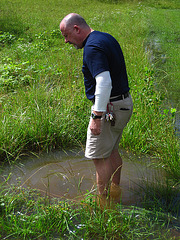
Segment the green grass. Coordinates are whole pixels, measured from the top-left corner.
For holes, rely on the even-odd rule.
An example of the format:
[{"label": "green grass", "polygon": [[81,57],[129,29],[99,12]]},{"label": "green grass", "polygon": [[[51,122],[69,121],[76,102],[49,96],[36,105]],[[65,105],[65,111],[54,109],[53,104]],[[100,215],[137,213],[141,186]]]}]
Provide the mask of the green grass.
[{"label": "green grass", "polygon": [[[77,51],[70,46],[65,45],[59,30],[59,22],[66,13],[75,11],[73,2],[67,4],[61,1],[61,8],[56,1],[51,1],[51,5],[47,3],[25,1],[20,5],[19,1],[8,2],[2,1],[1,9],[2,13],[1,37],[0,92],[1,115],[0,148],[1,159],[7,161],[18,158],[26,151],[48,151],[55,148],[65,148],[75,146],[84,147],[86,136],[86,129],[89,118],[90,104],[84,95],[83,76],[81,71],[82,59],[82,51]],[[96,9],[92,11],[87,11],[86,2],[79,1],[79,13],[86,17],[87,22],[95,29],[108,32],[115,36],[120,43],[124,52],[132,95],[134,102],[134,110],[133,117],[124,132],[121,147],[137,153],[153,154],[158,157],[169,173],[177,180],[180,175],[178,166],[179,162],[179,144],[174,134],[174,114],[167,114],[169,106],[163,107],[163,99],[166,99],[166,95],[157,89],[156,85],[162,85],[162,79],[156,77],[158,71],[156,61],[153,66],[149,60],[149,54],[144,50],[149,38],[150,30],[161,33],[155,24],[156,11],[163,13],[166,10],[159,8],[164,1],[159,1],[158,9],[154,8],[149,2],[143,3],[134,3],[121,1],[117,4],[98,1],[93,1],[87,6],[92,7],[96,4]],[[172,7],[176,7],[175,1],[169,5],[174,15],[177,16],[178,10]],[[171,29],[170,24],[166,31],[166,36]],[[177,69],[178,62],[172,66]],[[176,16],[171,20],[176,23]],[[160,23],[162,16],[158,13]],[[175,63],[176,59],[173,54],[172,58]],[[150,16],[153,21],[148,21]],[[102,14],[97,13],[101,9]],[[171,69],[168,67],[169,75]],[[162,47],[167,46],[162,43]],[[161,71],[164,71],[162,66]]]},{"label": "green grass", "polygon": [[36,191],[15,186],[8,189],[3,187],[5,191],[0,193],[0,224],[1,228],[0,237],[3,239],[145,239],[174,239],[171,234],[171,229],[178,229],[178,227],[172,224],[177,223],[177,218],[155,211],[149,211],[142,208],[130,207],[125,207],[118,205],[113,209],[106,209],[102,212],[98,207],[93,197],[90,193],[87,193],[83,200],[79,202],[64,200],[52,199],[48,197],[43,197]]},{"label": "green grass", "polygon": [[[158,165],[166,171],[168,179],[158,185],[153,184],[142,186],[142,190],[146,193],[144,198],[146,209],[124,209],[119,206],[118,212],[108,211],[103,216],[96,210],[97,206],[88,197],[83,204],[94,210],[88,211],[84,208],[70,206],[70,211],[62,211],[65,203],[59,203],[58,208],[45,203],[45,199],[34,201],[33,193],[15,189],[5,195],[2,190],[0,200],[2,236],[29,239],[39,235],[39,239],[52,239],[55,234],[67,234],[70,240],[76,235],[91,239],[100,237],[99,232],[104,239],[120,239],[120,237],[127,239],[147,239],[151,237],[159,239],[166,228],[164,239],[170,239],[167,227],[169,217],[162,215],[161,211],[168,211],[172,208],[173,200],[179,189],[180,170],[179,149],[179,140],[175,134],[174,124],[176,115],[179,111],[179,106],[175,104],[178,98],[174,92],[179,92],[179,29],[179,2],[175,0],[169,1],[164,0],[131,1],[86,1],[78,0],[64,1],[28,1],[8,1],[2,0],[0,8],[0,108],[0,161],[12,163],[26,153],[46,151],[76,147],[84,149],[86,137],[86,129],[88,124],[91,104],[85,97],[82,71],[82,50],[77,51],[69,45],[65,45],[59,30],[59,23],[64,16],[70,12],[77,12],[83,16],[93,29],[108,32],[114,36],[119,41],[124,53],[134,106],[133,117],[124,131],[120,147],[137,154],[150,154],[154,160],[154,165]],[[47,210],[51,212],[52,218],[48,223],[49,217]],[[166,205],[162,207],[164,203],[158,199],[165,199]],[[173,104],[170,102],[174,95]],[[20,198],[22,203],[17,203]],[[44,234],[43,229],[48,229]],[[175,212],[179,210],[177,205]],[[55,232],[51,231],[54,226]]]},{"label": "green grass", "polygon": [[162,91],[168,92],[169,97],[173,102],[174,106],[176,106],[175,103],[178,103],[179,97],[178,93],[180,92],[179,72],[180,58],[180,51],[179,45],[180,39],[179,35],[180,33],[179,28],[180,30],[179,15],[179,9],[150,9],[152,10],[148,13],[151,20],[149,24],[150,28],[149,37],[149,42],[151,45],[153,51],[154,49],[154,56],[156,60],[155,66],[156,68],[156,75],[163,80],[159,83],[158,88]]}]

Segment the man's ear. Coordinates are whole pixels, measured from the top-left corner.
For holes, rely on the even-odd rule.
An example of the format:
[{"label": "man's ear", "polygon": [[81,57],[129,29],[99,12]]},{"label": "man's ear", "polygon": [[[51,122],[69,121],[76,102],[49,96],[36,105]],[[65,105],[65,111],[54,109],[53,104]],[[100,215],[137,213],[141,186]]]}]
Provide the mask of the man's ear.
[{"label": "man's ear", "polygon": [[77,32],[75,33],[80,33],[80,27],[78,25],[74,25],[74,30]]}]

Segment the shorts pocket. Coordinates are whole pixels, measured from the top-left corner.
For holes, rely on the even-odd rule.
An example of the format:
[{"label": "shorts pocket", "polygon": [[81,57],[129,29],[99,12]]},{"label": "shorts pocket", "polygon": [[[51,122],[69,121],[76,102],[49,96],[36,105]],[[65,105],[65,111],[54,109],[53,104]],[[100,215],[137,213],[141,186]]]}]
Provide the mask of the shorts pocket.
[{"label": "shorts pocket", "polygon": [[127,108],[120,108],[120,110],[115,111],[115,116],[116,118],[115,123],[114,130],[121,130],[126,126],[130,119],[132,114],[132,110]]}]

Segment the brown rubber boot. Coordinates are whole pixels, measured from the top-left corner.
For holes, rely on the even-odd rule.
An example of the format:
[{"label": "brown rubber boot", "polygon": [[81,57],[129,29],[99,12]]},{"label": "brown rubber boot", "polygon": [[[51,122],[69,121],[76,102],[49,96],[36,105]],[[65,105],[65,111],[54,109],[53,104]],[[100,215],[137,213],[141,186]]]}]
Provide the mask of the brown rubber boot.
[{"label": "brown rubber boot", "polygon": [[120,186],[113,183],[111,183],[110,192],[110,200],[112,204],[115,204],[120,203],[121,197],[121,190]]}]

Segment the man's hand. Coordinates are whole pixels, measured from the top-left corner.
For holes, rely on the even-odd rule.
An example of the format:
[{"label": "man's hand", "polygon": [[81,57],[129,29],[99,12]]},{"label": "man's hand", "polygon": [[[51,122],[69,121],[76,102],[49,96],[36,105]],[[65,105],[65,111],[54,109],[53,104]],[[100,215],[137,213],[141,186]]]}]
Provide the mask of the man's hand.
[{"label": "man's hand", "polygon": [[101,119],[91,119],[90,129],[93,134],[95,135],[99,135],[101,132]]}]

